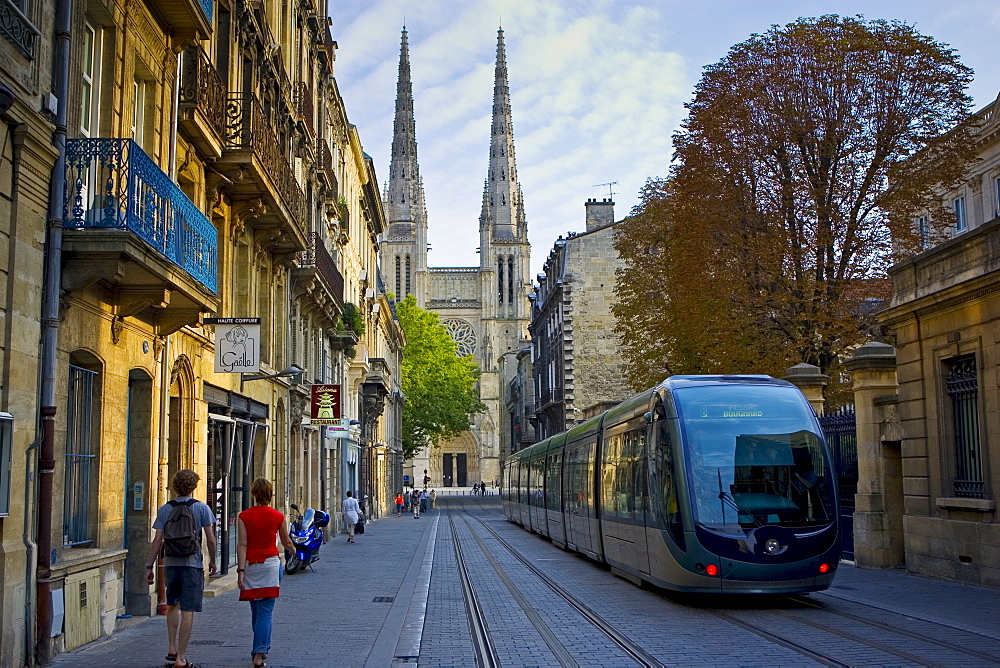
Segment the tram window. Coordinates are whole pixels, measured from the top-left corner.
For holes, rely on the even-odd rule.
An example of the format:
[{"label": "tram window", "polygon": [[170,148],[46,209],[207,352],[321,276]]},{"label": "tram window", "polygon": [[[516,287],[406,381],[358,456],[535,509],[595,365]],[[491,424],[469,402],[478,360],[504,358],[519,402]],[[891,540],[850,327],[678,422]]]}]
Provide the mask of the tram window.
[{"label": "tram window", "polygon": [[765,524],[805,525],[829,522],[832,516],[831,493],[826,483],[828,468],[809,406],[794,388],[742,387],[738,401],[734,402],[728,389],[705,387],[678,391],[676,395],[682,418],[686,449],[689,459],[693,508],[698,523],[729,531]]},{"label": "tram window", "polygon": [[560,469],[561,455],[557,453],[548,457],[546,471],[546,506],[550,509],[555,510],[559,510],[560,506],[559,502],[560,492],[559,477]]},{"label": "tram window", "polygon": [[660,510],[664,524],[680,547],[684,549],[684,537],[676,484],[676,470],[674,450],[677,444],[676,420],[666,420],[660,406],[654,425],[654,438],[656,459],[654,471],[659,479]]}]

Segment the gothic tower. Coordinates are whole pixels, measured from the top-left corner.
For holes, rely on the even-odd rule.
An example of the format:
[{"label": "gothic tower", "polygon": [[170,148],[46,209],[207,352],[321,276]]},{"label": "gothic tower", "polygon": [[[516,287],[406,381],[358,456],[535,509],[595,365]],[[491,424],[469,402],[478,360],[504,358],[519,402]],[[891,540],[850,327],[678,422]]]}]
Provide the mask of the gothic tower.
[{"label": "gothic tower", "polygon": [[484,372],[493,370],[500,355],[517,349],[522,339],[526,338],[529,319],[527,296],[530,290],[530,250],[521,188],[517,178],[512,118],[503,31],[499,29],[497,46],[489,166],[484,192],[480,220],[480,236],[484,347],[481,368]]},{"label": "gothic tower", "polygon": [[459,354],[474,356],[481,372],[479,379],[480,398],[487,410],[472,417],[470,430],[434,448],[426,448],[404,464],[404,474],[421,481],[426,470],[433,486],[460,486],[499,479],[500,433],[504,380],[500,377],[498,357],[517,350],[527,334],[530,251],[521,190],[517,177],[503,29],[498,30],[490,153],[480,216],[480,263],[478,267],[427,267],[427,223],[423,187],[419,174],[407,37],[404,27],[400,55],[390,173],[383,198],[389,224],[382,240],[382,274],[397,298],[413,293],[419,306],[436,313],[458,345]]},{"label": "gothic tower", "polygon": [[408,294],[414,294],[419,305],[424,306],[427,295],[427,221],[423,184],[419,172],[407,34],[405,26],[402,30],[389,180],[383,195],[383,204],[388,224],[382,242],[382,271],[388,290],[394,293],[397,300],[401,300]]}]

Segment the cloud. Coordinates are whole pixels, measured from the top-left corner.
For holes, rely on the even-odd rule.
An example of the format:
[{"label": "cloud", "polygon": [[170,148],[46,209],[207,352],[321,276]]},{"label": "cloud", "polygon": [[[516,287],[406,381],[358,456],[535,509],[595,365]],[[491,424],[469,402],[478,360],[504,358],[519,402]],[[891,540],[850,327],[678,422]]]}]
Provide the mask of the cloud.
[{"label": "cloud", "polygon": [[[686,114],[685,108],[703,65],[719,59],[735,43],[773,24],[785,24],[800,16],[834,12],[907,19],[924,31],[956,46],[974,68],[996,72],[992,35],[1000,23],[1000,10],[988,0],[955,0],[944,5],[928,0],[838,0],[835,8],[817,0],[776,0],[766,3],[714,0],[695,3],[672,0],[421,0],[342,0],[331,5],[338,43],[337,76],[350,119],[357,124],[366,150],[375,160],[381,178],[388,176],[400,33],[405,18],[409,37],[419,159],[427,196],[432,266],[478,266],[478,222],[487,167],[497,25],[503,23],[511,93],[518,176],[524,192],[535,274],[559,234],[584,228],[584,201],[591,197],[607,197],[608,189],[594,185],[615,181],[616,217],[628,215],[647,177],[666,174],[672,154],[671,136]],[[996,98],[997,78],[986,78],[973,89],[979,106]],[[978,38],[963,41],[970,30]]]}]

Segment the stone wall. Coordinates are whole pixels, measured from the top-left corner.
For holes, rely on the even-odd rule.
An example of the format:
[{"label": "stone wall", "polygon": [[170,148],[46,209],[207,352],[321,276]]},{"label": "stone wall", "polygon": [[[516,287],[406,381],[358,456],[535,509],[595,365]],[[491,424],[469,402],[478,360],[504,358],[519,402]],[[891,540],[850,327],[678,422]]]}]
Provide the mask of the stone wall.
[{"label": "stone wall", "polygon": [[[616,403],[629,397],[632,393],[625,379],[625,364],[621,355],[622,343],[615,331],[616,321],[610,309],[615,302],[616,271],[622,264],[614,245],[614,227],[608,226],[597,230],[568,238],[566,253],[566,281],[570,289],[568,314],[571,318],[572,352],[567,351],[566,362],[567,403],[572,398],[573,405],[582,411],[595,404],[612,401]],[[568,396],[572,387],[572,397]]]}]

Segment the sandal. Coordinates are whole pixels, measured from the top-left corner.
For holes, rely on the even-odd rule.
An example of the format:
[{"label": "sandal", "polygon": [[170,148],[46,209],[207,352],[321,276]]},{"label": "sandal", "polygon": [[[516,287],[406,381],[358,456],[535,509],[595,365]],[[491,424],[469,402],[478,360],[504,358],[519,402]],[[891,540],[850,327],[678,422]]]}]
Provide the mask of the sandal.
[{"label": "sandal", "polygon": [[173,667],[176,661],[176,654],[170,654],[168,653],[165,657],[165,664],[169,664],[169,666]]}]

